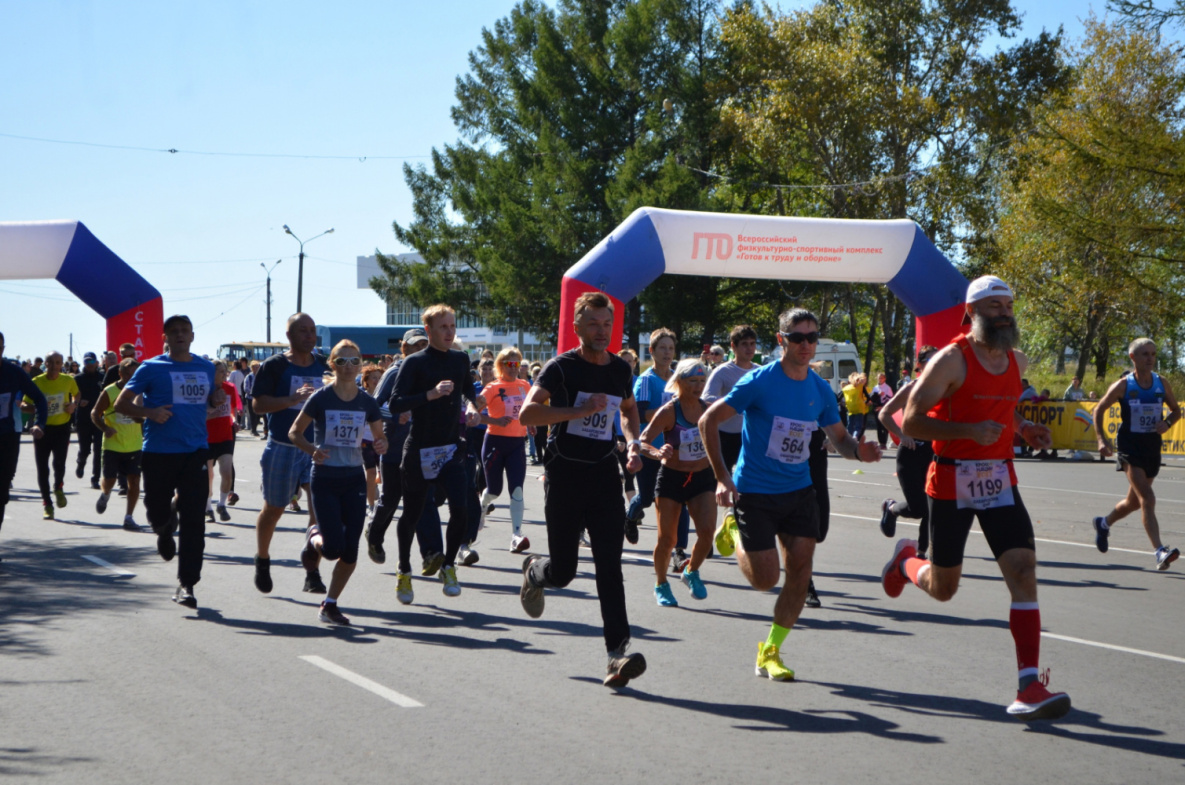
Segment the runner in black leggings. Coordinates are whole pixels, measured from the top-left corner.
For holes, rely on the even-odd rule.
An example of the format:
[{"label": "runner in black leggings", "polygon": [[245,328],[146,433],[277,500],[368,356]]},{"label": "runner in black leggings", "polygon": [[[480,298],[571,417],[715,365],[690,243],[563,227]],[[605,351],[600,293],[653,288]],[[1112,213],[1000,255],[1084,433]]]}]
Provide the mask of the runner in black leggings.
[{"label": "runner in black leggings", "polygon": [[[913,387],[911,383],[901,389],[878,413],[879,421],[895,436],[900,440],[896,458],[897,478],[905,498],[904,502],[886,499],[882,502],[881,532],[887,537],[894,537],[897,517],[920,519],[917,549],[919,555],[924,558],[929,548],[930,536],[929,506],[925,490],[927,472],[933,457],[932,445],[928,441],[918,440],[904,434],[894,417],[895,412],[904,411]],[[930,359],[937,351],[936,347],[928,345],[920,348],[916,365],[918,378]]]}]

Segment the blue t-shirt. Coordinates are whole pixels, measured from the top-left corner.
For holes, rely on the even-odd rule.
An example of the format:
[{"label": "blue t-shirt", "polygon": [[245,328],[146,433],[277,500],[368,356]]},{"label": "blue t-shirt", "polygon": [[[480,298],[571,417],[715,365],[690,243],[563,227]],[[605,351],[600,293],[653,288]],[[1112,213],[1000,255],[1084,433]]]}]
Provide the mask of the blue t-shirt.
[{"label": "blue t-shirt", "polygon": [[362,440],[371,438],[370,423],[382,420],[378,403],[360,387],[353,400],[343,402],[332,386],[318,389],[304,404],[303,412],[313,420],[314,436],[312,443],[328,452],[329,456],[322,464],[314,464],[313,473],[330,474],[324,469],[359,469],[363,468]]},{"label": "blue t-shirt", "polygon": [[166,355],[161,355],[145,361],[139,366],[125,388],[143,396],[143,406],[149,409],[171,404],[171,417],[162,424],[145,419],[143,451],[147,452],[166,453],[188,453],[208,447],[206,419],[208,398],[214,388],[214,365],[209,361],[193,355],[188,362],[179,362]]},{"label": "blue t-shirt", "polygon": [[[319,390],[324,384],[323,378],[330,370],[325,357],[313,354],[313,363],[306,367],[294,365],[286,355],[280,354],[264,360],[253,386],[253,396],[287,397],[295,394],[298,389],[308,384]],[[276,443],[291,444],[288,433],[306,402],[300,402],[279,411],[267,414],[269,440]],[[311,426],[304,435],[307,440],[313,440]]]},{"label": "blue t-shirt", "polygon": [[[637,402],[641,428],[645,429],[646,424],[644,416],[647,412],[655,412],[663,405],[674,397],[674,393],[665,392],[666,381],[656,374],[652,366],[640,375],[634,382],[634,396]],[[651,443],[656,448],[661,448],[664,444],[664,440],[660,433]]]},{"label": "blue t-shirt", "polygon": [[741,493],[779,494],[796,491],[812,485],[808,461],[810,440],[815,428],[829,426],[839,422],[837,401],[828,383],[813,371],[808,371],[807,378],[801,381],[792,380],[785,374],[779,362],[753,369],[742,378],[722,400],[743,416],[742,449],[734,474],[734,482]]}]

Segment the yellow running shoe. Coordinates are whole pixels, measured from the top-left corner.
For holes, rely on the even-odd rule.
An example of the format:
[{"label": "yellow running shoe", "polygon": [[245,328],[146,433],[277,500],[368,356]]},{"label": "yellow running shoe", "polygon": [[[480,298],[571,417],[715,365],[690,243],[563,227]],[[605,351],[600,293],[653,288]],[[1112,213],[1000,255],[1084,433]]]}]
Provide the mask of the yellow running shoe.
[{"label": "yellow running shoe", "polygon": [[715,538],[715,546],[716,550],[720,555],[725,557],[733,555],[736,549],[736,538],[738,534],[736,519],[734,513],[730,512],[725,515],[723,523],[717,532]]},{"label": "yellow running shoe", "polygon": [[414,601],[414,591],[412,585],[411,574],[400,572],[397,577],[397,588],[396,595],[398,600],[401,604],[408,605]]},{"label": "yellow running shoe", "polygon": [[781,660],[778,647],[763,641],[759,643],[756,667],[755,671],[757,676],[765,676],[771,680],[780,681],[789,681],[794,679],[794,671],[786,667]]}]

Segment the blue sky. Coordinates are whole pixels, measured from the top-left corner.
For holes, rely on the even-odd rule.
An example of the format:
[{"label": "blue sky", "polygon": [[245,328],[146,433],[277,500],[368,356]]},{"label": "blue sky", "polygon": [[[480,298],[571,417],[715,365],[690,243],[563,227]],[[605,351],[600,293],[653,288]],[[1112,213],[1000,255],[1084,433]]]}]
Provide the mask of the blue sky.
[{"label": "blue sky", "polygon": [[[390,223],[410,221],[411,203],[398,156],[415,163],[457,136],[449,116],[456,76],[467,71],[467,55],[480,43],[481,31],[512,10],[513,0],[448,0],[438,3],[388,2],[67,2],[63,0],[4,0],[0,5],[0,221],[77,219],[163,292],[166,313],[187,312],[196,324],[196,350],[210,353],[227,340],[262,340],[265,333],[264,270],[258,265],[284,259],[273,274],[273,337],[283,334],[283,319],[295,309],[298,245],[282,228],[283,224],[305,239],[332,227],[335,232],[306,244],[304,308],[324,324],[382,324],[386,311],[375,294],[355,288],[355,256],[406,251],[395,242]],[[67,350],[71,332],[76,353],[103,348],[104,321],[53,281],[0,281],[0,331],[6,335],[8,357]],[[1022,0],[1026,36],[1062,24],[1073,39],[1093,3],[1074,0],[1053,4]],[[31,141],[14,136],[139,148],[135,150]],[[172,147],[180,151],[263,154],[242,156],[155,152]],[[265,157],[261,155],[345,156],[339,159]]]}]

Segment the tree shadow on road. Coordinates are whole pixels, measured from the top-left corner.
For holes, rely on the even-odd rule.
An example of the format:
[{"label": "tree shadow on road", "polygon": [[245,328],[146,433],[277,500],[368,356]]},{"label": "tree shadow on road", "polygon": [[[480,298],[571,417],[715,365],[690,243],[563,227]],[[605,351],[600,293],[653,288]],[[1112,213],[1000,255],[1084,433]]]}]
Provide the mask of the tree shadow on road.
[{"label": "tree shadow on road", "polygon": [[63,756],[40,753],[37,748],[27,747],[0,747],[0,777],[33,777],[46,775],[49,769],[60,769],[69,764],[85,764],[93,762],[92,758],[72,756]]},{"label": "tree shadow on road", "polygon": [[141,563],[159,558],[155,551],[141,547],[103,545],[90,540],[12,540],[5,543],[5,559],[0,564],[0,655],[41,656],[52,653],[45,641],[57,629],[56,621],[65,617],[94,612],[131,611],[141,604],[145,593],[156,588],[128,581],[84,559],[84,555],[91,555],[123,568],[134,570]]}]

